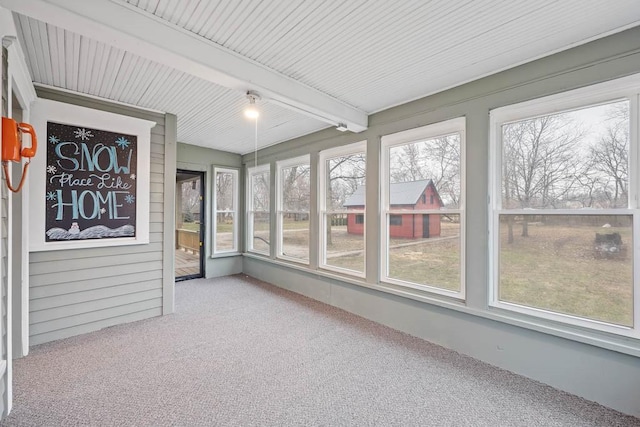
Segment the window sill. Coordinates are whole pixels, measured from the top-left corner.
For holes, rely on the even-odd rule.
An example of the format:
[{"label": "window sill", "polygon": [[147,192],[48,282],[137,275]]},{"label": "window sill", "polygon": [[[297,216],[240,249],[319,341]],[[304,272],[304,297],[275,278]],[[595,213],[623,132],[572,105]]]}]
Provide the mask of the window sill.
[{"label": "window sill", "polygon": [[616,336],[607,333],[564,324],[492,307],[485,310],[468,307],[464,301],[431,294],[413,289],[386,283],[368,283],[356,277],[350,277],[322,270],[314,270],[299,264],[294,264],[277,260],[251,253],[244,253],[243,256],[279,266],[289,268],[311,276],[320,277],[348,284],[367,288],[436,306],[483,318],[586,344],[625,354],[636,357],[640,357],[640,340],[621,336]]},{"label": "window sill", "polygon": [[232,257],[240,256],[243,254],[240,252],[225,252],[223,253],[217,253],[210,256],[211,259],[214,259]]}]

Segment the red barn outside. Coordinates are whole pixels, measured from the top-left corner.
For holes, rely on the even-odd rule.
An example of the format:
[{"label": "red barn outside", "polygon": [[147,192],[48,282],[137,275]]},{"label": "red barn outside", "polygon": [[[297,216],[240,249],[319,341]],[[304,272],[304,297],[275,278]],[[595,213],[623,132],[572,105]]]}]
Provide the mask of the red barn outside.
[{"label": "red barn outside", "polygon": [[[444,205],[432,180],[421,180],[417,181],[394,183],[390,184],[390,209],[413,210],[440,209]],[[441,230],[441,221],[440,214],[391,214],[389,229],[391,238],[427,238],[440,236]],[[347,233],[352,234],[364,234],[364,214],[347,213]],[[361,186],[345,201],[344,206],[348,209],[364,209],[365,186]]]}]

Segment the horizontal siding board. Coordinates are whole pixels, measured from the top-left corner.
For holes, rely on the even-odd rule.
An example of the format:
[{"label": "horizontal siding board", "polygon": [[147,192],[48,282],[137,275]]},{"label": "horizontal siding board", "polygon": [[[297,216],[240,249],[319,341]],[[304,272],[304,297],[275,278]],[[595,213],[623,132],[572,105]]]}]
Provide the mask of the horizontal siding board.
[{"label": "horizontal siding board", "polygon": [[[83,260],[91,258],[97,258],[113,256],[123,256],[123,247],[106,247],[102,248],[80,249],[68,251],[30,252],[30,262],[32,265],[43,262],[58,261],[65,261],[71,259]],[[162,245],[150,244],[135,245],[127,246],[126,254],[134,254],[150,252],[162,252]],[[150,229],[150,233],[157,233],[162,231],[160,226],[160,229]]]},{"label": "horizontal siding board", "polygon": [[164,241],[163,234],[161,233],[150,233],[149,238],[150,243],[160,243]]},{"label": "horizontal siding board", "polygon": [[155,261],[137,264],[131,264],[120,266],[116,269],[112,266],[93,268],[88,268],[76,271],[71,275],[65,272],[36,275],[31,276],[31,283],[35,286],[49,285],[63,282],[91,280],[101,277],[113,277],[145,271],[162,270],[162,261]]},{"label": "horizontal siding board", "polygon": [[154,224],[149,224],[149,229],[150,233],[163,233],[163,228],[162,224],[152,223]]},{"label": "horizontal siding board", "polygon": [[149,216],[149,222],[152,223],[156,222],[159,223],[163,223],[164,220],[162,212],[151,212]]},{"label": "horizontal siding board", "polygon": [[71,327],[45,333],[30,335],[30,345],[37,345],[55,340],[67,338],[81,334],[87,333],[121,324],[143,320],[161,315],[162,311],[161,307],[155,307],[153,308],[134,312],[120,316],[112,317],[93,322],[81,324]]},{"label": "horizontal siding board", "polygon": [[151,162],[151,166],[150,169],[151,173],[155,173],[164,174],[164,164],[160,162]]},{"label": "horizontal siding board", "polygon": [[150,193],[150,202],[153,203],[163,203],[164,197],[165,196],[161,193]]},{"label": "horizontal siding board", "polygon": [[[101,267],[113,267],[116,272],[123,265],[143,263],[153,261],[158,261],[162,260],[162,252],[143,252],[134,254],[130,253],[98,257],[92,259],[90,269],[95,269]],[[75,263],[68,265],[59,261],[50,261],[48,262],[41,262],[36,264],[31,267],[31,274],[35,276],[43,274],[48,274],[66,272],[71,276],[77,271],[81,271],[87,269],[86,263]]]},{"label": "horizontal siding board", "polygon": [[151,172],[150,175],[150,182],[153,183],[163,183],[164,181],[164,173],[157,173]]},{"label": "horizontal siding board", "polygon": [[77,325],[89,323],[120,316],[135,312],[161,307],[162,302],[161,298],[146,300],[129,304],[106,308],[101,310],[93,311],[75,316],[62,318],[40,323],[30,325],[31,332],[35,335],[54,331],[60,329],[72,327]]},{"label": "horizontal siding board", "polygon": [[153,143],[153,140],[152,143],[150,145],[150,153],[160,153],[164,155],[164,145],[159,143]]},{"label": "horizontal siding board", "polygon": [[151,182],[150,185],[150,189],[151,193],[156,193],[163,194],[164,189],[164,185],[163,183]]},{"label": "horizontal siding board", "polygon": [[163,212],[163,208],[164,204],[161,202],[153,202],[155,203],[150,203],[150,212],[159,212],[159,213]]},{"label": "horizontal siding board", "polygon": [[[84,316],[94,321],[105,317],[103,311],[115,308],[125,310],[122,314],[128,311],[128,306],[161,299],[162,295],[162,288],[148,290],[89,301],[82,303],[69,305],[36,311],[30,311],[30,317],[29,322],[35,333],[40,333],[71,326],[80,322],[85,323]],[[155,306],[152,305],[144,308],[152,308]]]},{"label": "horizontal siding board", "polygon": [[162,273],[154,270],[130,274],[119,276],[97,278],[85,281],[67,282],[59,283],[43,286],[34,287],[30,289],[30,298],[33,300],[55,297],[59,295],[66,295],[78,292],[84,292],[95,289],[107,288],[111,288],[115,286],[142,283],[148,281],[154,281],[161,285]]},{"label": "horizontal siding board", "polygon": [[165,130],[164,126],[162,125],[155,125],[151,130],[151,134],[152,138],[157,137],[164,138]]},{"label": "horizontal siding board", "polygon": [[30,310],[33,312],[71,305],[84,303],[102,299],[152,290],[157,290],[162,288],[162,283],[157,280],[149,280],[142,282],[138,282],[117,286],[113,286],[76,292],[67,294],[59,294],[54,296],[36,299],[32,299],[30,303]]}]

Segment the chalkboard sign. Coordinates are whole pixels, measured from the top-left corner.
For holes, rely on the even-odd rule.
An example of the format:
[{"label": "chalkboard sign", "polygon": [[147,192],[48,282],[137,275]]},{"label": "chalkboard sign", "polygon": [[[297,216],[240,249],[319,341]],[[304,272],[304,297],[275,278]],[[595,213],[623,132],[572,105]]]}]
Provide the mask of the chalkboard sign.
[{"label": "chalkboard sign", "polygon": [[136,237],[136,203],[137,137],[135,136],[47,121],[47,144],[45,202],[46,231],[45,242],[57,241]]}]

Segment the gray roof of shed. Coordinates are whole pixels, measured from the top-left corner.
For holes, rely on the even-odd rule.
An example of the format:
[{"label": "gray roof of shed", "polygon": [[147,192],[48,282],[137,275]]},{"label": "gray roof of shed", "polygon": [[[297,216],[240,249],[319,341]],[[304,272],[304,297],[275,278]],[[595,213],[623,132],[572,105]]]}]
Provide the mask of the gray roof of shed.
[{"label": "gray roof of shed", "polygon": [[[418,202],[419,198],[426,188],[432,181],[428,179],[426,180],[422,180],[406,182],[392,183],[390,185],[390,205],[414,205]],[[365,206],[365,186],[363,185],[356,189],[356,190],[345,202],[343,206]]]}]

